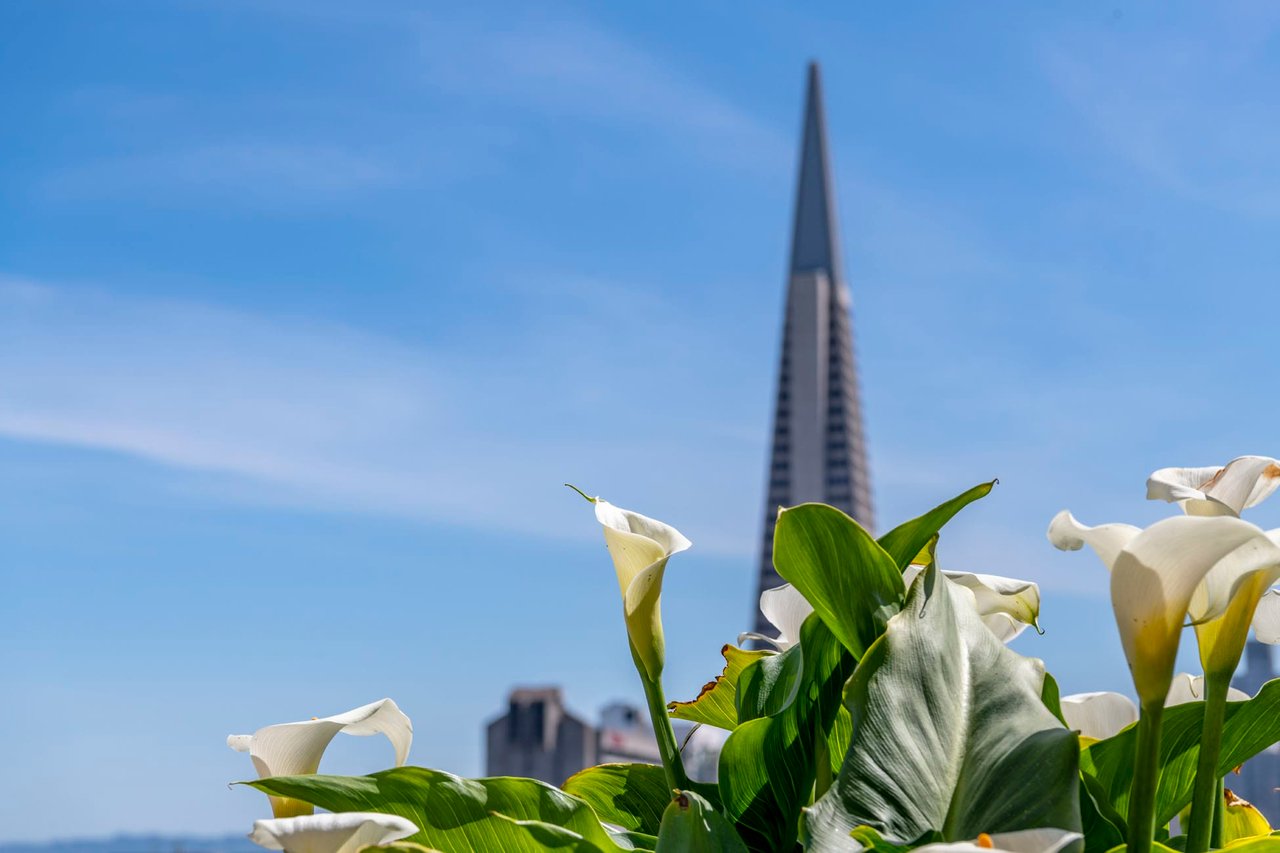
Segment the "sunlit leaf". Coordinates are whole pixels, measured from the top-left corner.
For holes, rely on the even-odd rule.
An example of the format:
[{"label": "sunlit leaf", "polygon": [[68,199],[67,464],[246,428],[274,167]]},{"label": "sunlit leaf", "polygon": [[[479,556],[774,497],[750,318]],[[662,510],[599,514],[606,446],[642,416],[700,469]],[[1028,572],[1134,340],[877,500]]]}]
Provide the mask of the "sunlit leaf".
[{"label": "sunlit leaf", "polygon": [[860,825],[870,826],[891,843],[909,843],[935,831],[948,841],[976,838],[979,834],[1051,827],[1079,831],[1081,823],[1077,787],[1078,739],[1044,706],[1042,664],[1009,651],[987,629],[962,591],[931,568],[914,584],[906,606],[860,662],[844,693],[852,718],[854,734],[835,786],[805,814],[806,835],[818,850],[849,850],[849,832]]},{"label": "sunlit leaf", "polygon": [[859,657],[880,634],[889,618],[900,609],[905,593],[901,570],[890,556],[857,522],[836,508],[820,504],[806,504],[779,511],[774,543],[774,566],[780,576],[795,586],[811,604],[828,628],[854,657]]},{"label": "sunlit leaf", "polygon": [[681,791],[676,793],[664,813],[658,838],[657,849],[663,853],[748,853],[746,848],[732,826],[702,797],[692,791]]},{"label": "sunlit leaf", "polygon": [[661,766],[645,764],[624,764],[619,763],[595,766],[581,771],[568,779],[562,788],[565,792],[587,803],[601,821],[650,835],[656,835],[671,797],[664,770]]},{"label": "sunlit leaf", "polygon": [[[1164,712],[1160,753],[1160,774],[1156,802],[1157,824],[1167,824],[1183,807],[1190,803],[1203,723],[1204,702],[1193,702],[1166,708]],[[1225,777],[1232,769],[1280,740],[1280,678],[1265,684],[1252,700],[1227,703],[1218,774]],[[1136,729],[1131,727],[1108,739],[1096,742],[1081,752],[1081,769],[1096,778],[1100,790],[1116,812],[1127,817]]]},{"label": "sunlit leaf", "polygon": [[719,761],[719,787],[723,812],[736,825],[745,843],[753,851],[791,850],[796,841],[800,810],[807,804],[815,781],[817,764],[816,745],[819,739],[829,739],[838,717],[842,687],[853,669],[854,661],[815,613],[805,621],[801,633],[803,672],[797,697],[780,713],[741,724],[726,741]]},{"label": "sunlit leaf", "polygon": [[745,650],[727,644],[721,650],[726,662],[723,673],[705,685],[695,700],[671,702],[668,706],[671,717],[709,725],[728,730],[734,730],[738,724],[738,716],[736,699],[738,680],[744,670],[749,664],[776,653],[765,650]]},{"label": "sunlit leaf", "polygon": [[[357,777],[318,775],[268,778],[245,783],[272,795],[291,797],[333,812],[374,811],[399,815],[413,821],[422,831],[405,840],[456,853],[501,851],[538,851],[546,849],[546,843],[534,837],[550,838],[552,834],[533,824],[547,824],[567,831],[591,846],[565,849],[612,851],[629,848],[614,841],[585,802],[537,780],[504,777],[470,780],[440,771],[417,767],[403,767]],[[560,844],[572,839],[560,832]]]},{"label": "sunlit leaf", "polygon": [[958,512],[969,504],[989,494],[997,481],[993,481],[976,486],[936,507],[923,515],[899,525],[879,538],[878,543],[892,558],[900,571],[912,562],[928,544],[930,539],[940,531]]}]

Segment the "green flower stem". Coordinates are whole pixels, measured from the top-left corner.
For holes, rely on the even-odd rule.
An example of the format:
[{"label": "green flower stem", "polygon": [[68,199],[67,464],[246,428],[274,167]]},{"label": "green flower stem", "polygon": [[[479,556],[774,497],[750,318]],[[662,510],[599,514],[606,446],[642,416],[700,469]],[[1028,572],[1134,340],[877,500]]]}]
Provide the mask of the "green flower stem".
[{"label": "green flower stem", "polygon": [[668,787],[673,790],[683,790],[691,787],[671,724],[660,676],[652,679],[648,677],[644,665],[632,648],[632,655],[643,685],[650,717],[666,777]]},{"label": "green flower stem", "polygon": [[1206,674],[1203,727],[1192,799],[1186,847],[1187,853],[1204,853],[1211,847],[1216,801],[1221,801],[1221,779],[1217,767],[1219,761],[1226,702],[1230,676],[1230,672]]},{"label": "green flower stem", "polygon": [[1155,831],[1155,803],[1159,777],[1159,751],[1163,710],[1163,701],[1154,701],[1143,705],[1137,728],[1137,744],[1133,779],[1130,794],[1128,818],[1129,829],[1127,853],[1150,853]]},{"label": "green flower stem", "polygon": [[1215,802],[1213,825],[1210,842],[1212,848],[1222,848],[1224,840],[1225,800],[1225,784],[1223,779],[1219,777],[1217,789],[1217,798]]}]

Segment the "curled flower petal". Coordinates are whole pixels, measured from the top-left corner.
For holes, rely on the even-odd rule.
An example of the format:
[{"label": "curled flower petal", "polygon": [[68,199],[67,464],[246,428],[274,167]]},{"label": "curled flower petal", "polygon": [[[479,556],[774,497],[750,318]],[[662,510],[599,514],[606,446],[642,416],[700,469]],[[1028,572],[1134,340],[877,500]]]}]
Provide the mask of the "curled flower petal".
[{"label": "curled flower petal", "polygon": [[1047,533],[1049,541],[1060,550],[1079,550],[1086,544],[1092,548],[1109,572],[1113,569],[1114,564],[1121,550],[1141,532],[1140,528],[1128,524],[1110,523],[1091,527],[1080,523],[1069,511],[1063,510],[1052,519]]},{"label": "curled flower petal", "polygon": [[1241,456],[1222,466],[1183,468],[1164,468],[1153,473],[1148,480],[1148,498],[1179,503],[1188,515],[1226,515],[1239,516],[1243,510],[1259,504],[1280,487],[1280,460],[1262,456]]},{"label": "curled flower petal", "polygon": [[657,679],[665,662],[665,642],[661,624],[660,601],[662,581],[668,559],[674,554],[688,549],[692,543],[674,528],[661,522],[631,511],[622,509],[598,498],[594,500],[596,518],[603,527],[606,544],[613,561],[624,603],[624,615],[632,648],[651,679]]},{"label": "curled flower petal", "polygon": [[1067,726],[1080,732],[1083,737],[1099,740],[1110,738],[1138,720],[1138,709],[1135,703],[1125,695],[1113,692],[1103,691],[1070,695],[1060,698],[1060,706]]},{"label": "curled flower petal", "polygon": [[[1040,606],[1039,586],[1034,582],[1000,576],[962,572],[941,572],[949,581],[965,588],[972,594],[972,599],[984,623],[1002,642],[1007,643],[1022,633],[1027,627],[1037,625]],[[924,566],[912,563],[903,573],[904,585],[909,588]]]},{"label": "curled flower petal", "polygon": [[410,821],[400,816],[378,813],[347,812],[260,820],[255,822],[248,839],[265,848],[293,853],[355,853],[366,846],[375,845],[380,846],[403,839],[418,832],[419,828]]},{"label": "curled flower petal", "polygon": [[[386,698],[334,716],[269,726],[259,729],[252,735],[232,735],[227,738],[228,746],[237,751],[248,752],[260,777],[313,774],[317,772],[322,756],[330,742],[339,732],[361,736],[384,734],[395,749],[395,766],[405,764],[412,740],[412,723],[391,698]],[[278,817],[299,813],[296,805],[285,804],[284,798],[271,797],[273,809]],[[310,806],[301,806],[302,813],[310,813]]]},{"label": "curled flower petal", "polygon": [[[1203,701],[1205,697],[1204,676],[1195,676],[1189,673],[1178,673],[1173,679],[1165,701],[1166,708],[1195,701]],[[1246,692],[1230,686],[1227,692],[1227,701],[1244,701],[1251,698]]]}]

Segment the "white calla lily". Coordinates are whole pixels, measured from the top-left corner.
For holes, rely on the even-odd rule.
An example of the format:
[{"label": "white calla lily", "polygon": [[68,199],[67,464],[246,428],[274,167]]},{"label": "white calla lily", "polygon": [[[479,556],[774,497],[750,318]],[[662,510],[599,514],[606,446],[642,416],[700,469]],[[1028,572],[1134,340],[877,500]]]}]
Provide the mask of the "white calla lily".
[{"label": "white calla lily", "polygon": [[[942,571],[943,576],[952,582],[967,589],[972,595],[977,610],[985,625],[1004,643],[1008,643],[1029,626],[1037,626],[1040,607],[1040,594],[1038,585],[1034,582],[1000,576],[962,572]],[[903,573],[904,586],[909,587],[925,566],[912,563]]]},{"label": "white calla lily", "polygon": [[916,849],[914,853],[1005,853],[1056,853],[1083,839],[1083,835],[1077,832],[1053,828],[1042,828],[1002,833],[982,834],[976,839],[970,841],[935,843],[924,845]]},{"label": "white calla lily", "polygon": [[[268,726],[260,729],[251,735],[232,735],[227,738],[227,745],[239,752],[248,752],[260,777],[302,775],[315,774],[328,745],[339,732],[361,736],[384,734],[395,750],[395,767],[405,764],[412,740],[412,723],[391,698],[387,698],[334,716]],[[285,798],[271,797],[274,815],[281,817],[312,813],[312,806]]]},{"label": "white calla lily", "polygon": [[1120,693],[1102,691],[1063,696],[1060,700],[1060,706],[1066,723],[1069,728],[1079,731],[1082,737],[1097,740],[1110,738],[1138,720],[1139,714],[1136,704],[1128,697]]},{"label": "white calla lily", "polygon": [[1147,482],[1149,498],[1179,503],[1188,515],[1222,515],[1239,516],[1243,510],[1259,504],[1280,487],[1280,460],[1262,456],[1241,456],[1222,466],[1183,468],[1165,468],[1152,473]]},{"label": "white calla lily", "polygon": [[1233,644],[1240,619],[1227,610],[1247,610],[1246,631],[1258,598],[1280,572],[1280,546],[1268,532],[1232,516],[1169,518],[1141,531],[1128,525],[1111,524],[1094,527],[1083,526],[1065,511],[1055,517],[1048,530],[1050,541],[1062,550],[1076,550],[1088,543],[1111,572],[1111,600],[1137,690],[1143,702],[1162,701],[1169,689],[1180,632],[1186,618],[1198,626],[1202,661],[1210,673],[1218,660],[1214,650],[1228,644],[1217,640],[1218,633],[1230,633]]},{"label": "white calla lily", "polygon": [[691,547],[691,542],[673,527],[635,512],[619,508],[599,498],[594,498],[596,520],[602,525],[607,547],[613,561],[624,603],[624,615],[633,651],[651,680],[659,678],[665,662],[665,643],[661,621],[660,600],[663,577],[668,560],[673,555]]},{"label": "white calla lily", "polygon": [[378,813],[349,812],[345,813],[312,815],[260,820],[255,822],[248,839],[265,848],[293,853],[354,853],[370,845],[382,846],[415,834],[420,830],[414,823],[400,816]]},{"label": "white calla lily", "polygon": [[763,591],[760,598],[760,609],[764,616],[779,632],[776,638],[753,632],[743,632],[738,637],[739,646],[752,640],[771,645],[779,651],[784,651],[799,642],[801,628],[807,616],[814,612],[814,608],[791,583]]},{"label": "white calla lily", "polygon": [[[1204,676],[1198,676],[1187,673],[1179,673],[1174,677],[1169,691],[1166,697],[1165,706],[1170,707],[1197,701],[1203,701],[1206,695]],[[1248,693],[1230,686],[1227,691],[1227,701],[1244,701],[1251,698]]]}]

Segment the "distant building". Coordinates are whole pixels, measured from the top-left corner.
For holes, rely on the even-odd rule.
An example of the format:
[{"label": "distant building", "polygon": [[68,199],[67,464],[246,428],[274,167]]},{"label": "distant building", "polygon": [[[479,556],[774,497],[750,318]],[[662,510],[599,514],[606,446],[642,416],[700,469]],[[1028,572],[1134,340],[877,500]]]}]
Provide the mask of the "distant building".
[{"label": "distant building", "polygon": [[597,763],[595,729],[566,710],[559,687],[527,687],[514,689],[509,696],[507,713],[487,725],[486,776],[527,776],[558,786],[579,770]]},{"label": "distant building", "polygon": [[[1225,785],[1239,796],[1252,803],[1274,824],[1280,817],[1280,793],[1276,792],[1280,785],[1280,744],[1274,744],[1266,750],[1245,763],[1239,775],[1228,775]],[[1233,678],[1233,686],[1253,696],[1267,682],[1277,676],[1270,646],[1252,639],[1246,644],[1245,659],[1245,671]]]},{"label": "distant building", "polygon": [[[773,423],[772,445],[756,593],[782,584],[773,566],[773,536],[778,508],[812,501],[823,502],[844,510],[869,530],[875,528],[851,324],[851,300],[842,265],[818,64],[810,64],[795,203],[785,311]],[[776,631],[751,602],[755,632],[776,637]]]},{"label": "distant building", "polygon": [[[571,714],[565,709],[562,692],[558,687],[524,687],[511,691],[507,713],[488,723],[486,731],[486,776],[521,776],[539,779],[558,786],[579,770],[599,764],[612,763],[662,764],[649,717],[641,708],[622,702],[614,702],[602,708],[599,726],[594,727]],[[703,781],[715,781],[720,747],[729,733],[707,727],[695,728],[685,721],[673,721],[677,742],[682,745],[686,769],[693,778]]]},{"label": "distant building", "polygon": [[661,764],[661,758],[648,715],[637,707],[621,702],[614,702],[602,708],[597,740],[597,763],[640,763]]}]

